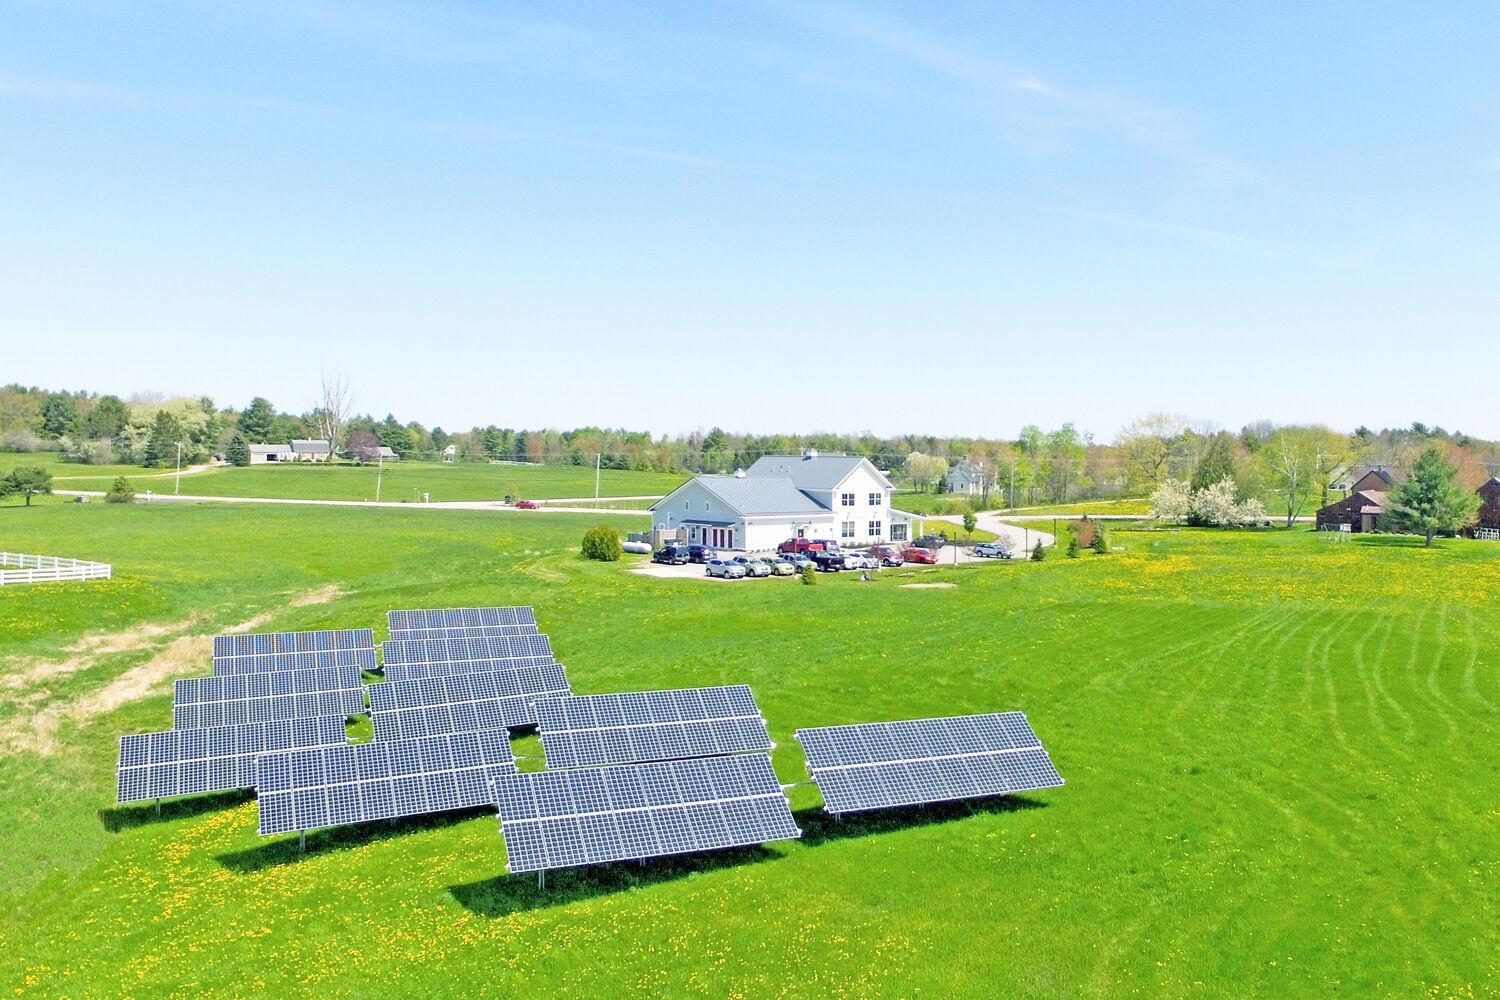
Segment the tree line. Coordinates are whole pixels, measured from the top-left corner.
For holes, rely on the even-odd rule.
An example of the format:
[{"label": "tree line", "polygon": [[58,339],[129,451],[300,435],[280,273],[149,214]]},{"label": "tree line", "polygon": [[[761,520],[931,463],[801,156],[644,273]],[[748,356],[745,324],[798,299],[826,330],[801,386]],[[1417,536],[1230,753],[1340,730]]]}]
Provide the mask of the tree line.
[{"label": "tree line", "polygon": [[1202,489],[1232,478],[1238,502],[1260,497],[1293,516],[1328,501],[1327,489],[1335,471],[1358,464],[1406,468],[1429,446],[1459,470],[1461,483],[1473,487],[1500,467],[1500,445],[1424,424],[1378,431],[1362,427],[1345,434],[1322,426],[1252,423],[1234,431],[1160,412],[1133,421],[1106,443],[1070,422],[1051,429],[1026,424],[1013,438],[820,433],[760,435],[718,429],[673,436],[594,426],[565,430],[487,425],[457,431],[355,411],[347,381],[324,377],[309,408],[290,412],[257,395],[240,408],[218,406],[210,397],[119,396],[10,386],[0,387],[0,449],[15,451],[58,450],[69,461],[172,466],[181,446],[184,465],[220,454],[239,464],[248,463],[248,445],[304,438],[327,440],[353,460],[373,460],[382,445],[404,459],[438,459],[449,447],[458,461],[566,464],[669,473],[732,472],[766,455],[799,453],[807,449],[862,455],[910,489],[942,493],[953,467],[963,464],[975,473],[981,506],[1019,506],[1084,499],[1148,495],[1170,478]]}]

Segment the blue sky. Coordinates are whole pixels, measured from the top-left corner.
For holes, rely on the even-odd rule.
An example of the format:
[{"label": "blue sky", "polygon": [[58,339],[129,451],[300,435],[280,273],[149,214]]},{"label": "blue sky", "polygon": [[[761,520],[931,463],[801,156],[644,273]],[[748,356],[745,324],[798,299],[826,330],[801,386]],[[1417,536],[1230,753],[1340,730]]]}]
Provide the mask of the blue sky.
[{"label": "blue sky", "polygon": [[231,406],[259,393],[294,411],[311,405],[320,370],[347,372],[361,408],[450,427],[611,425],[674,433],[699,427],[1012,435],[1023,423],[1074,421],[1105,440],[1135,415],[1166,409],[1234,426],[1253,419],[1401,425],[1414,420],[1500,437],[1495,391],[1500,359],[1500,5],[1135,5],[464,4],[0,2],[0,381],[114,391],[204,392]]}]

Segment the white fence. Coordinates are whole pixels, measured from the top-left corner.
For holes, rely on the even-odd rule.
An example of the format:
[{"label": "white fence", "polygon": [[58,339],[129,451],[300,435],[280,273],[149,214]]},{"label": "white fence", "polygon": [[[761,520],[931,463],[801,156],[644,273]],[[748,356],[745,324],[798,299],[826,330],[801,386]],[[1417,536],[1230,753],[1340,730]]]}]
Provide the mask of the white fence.
[{"label": "white fence", "polygon": [[1500,541],[1500,529],[1490,528],[1477,528],[1473,534],[1476,539],[1483,540]]},{"label": "white fence", "polygon": [[32,583],[98,579],[108,579],[112,577],[112,565],[58,557],[0,552],[0,585],[22,583]]}]

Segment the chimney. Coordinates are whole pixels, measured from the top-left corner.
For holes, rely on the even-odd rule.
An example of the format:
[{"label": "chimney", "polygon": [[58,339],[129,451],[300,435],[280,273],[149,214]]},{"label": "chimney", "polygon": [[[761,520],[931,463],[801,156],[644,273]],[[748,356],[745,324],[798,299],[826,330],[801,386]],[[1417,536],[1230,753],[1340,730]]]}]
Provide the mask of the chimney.
[{"label": "chimney", "polygon": [[736,468],[733,474],[734,478],[741,479],[746,478],[746,471],[742,468]]},{"label": "chimney", "polygon": [[804,451],[803,456],[804,460],[816,459],[819,455],[818,451],[814,448],[809,448]]}]

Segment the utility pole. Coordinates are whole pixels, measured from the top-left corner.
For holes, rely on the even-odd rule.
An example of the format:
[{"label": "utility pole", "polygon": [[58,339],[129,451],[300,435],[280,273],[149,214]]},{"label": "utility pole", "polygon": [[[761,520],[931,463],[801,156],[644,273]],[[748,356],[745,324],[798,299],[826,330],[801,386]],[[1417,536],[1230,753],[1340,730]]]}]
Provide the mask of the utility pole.
[{"label": "utility pole", "polygon": [[1014,511],[1015,507],[1014,501],[1015,497],[1015,481],[1016,459],[1013,455],[1010,461],[1011,468],[1010,473],[1010,482],[1009,505],[1011,510]]},{"label": "utility pole", "polygon": [[595,495],[594,499],[598,501],[600,497],[600,483],[602,460],[602,453],[596,452],[596,482]]},{"label": "utility pole", "polygon": [[176,472],[174,490],[174,495],[180,495],[180,489],[181,460],[182,450],[182,443],[177,441],[176,446],[177,451],[176,464]]},{"label": "utility pole", "polygon": [[376,494],[375,498],[376,502],[380,501],[383,472],[383,453],[378,453],[377,486]]}]

